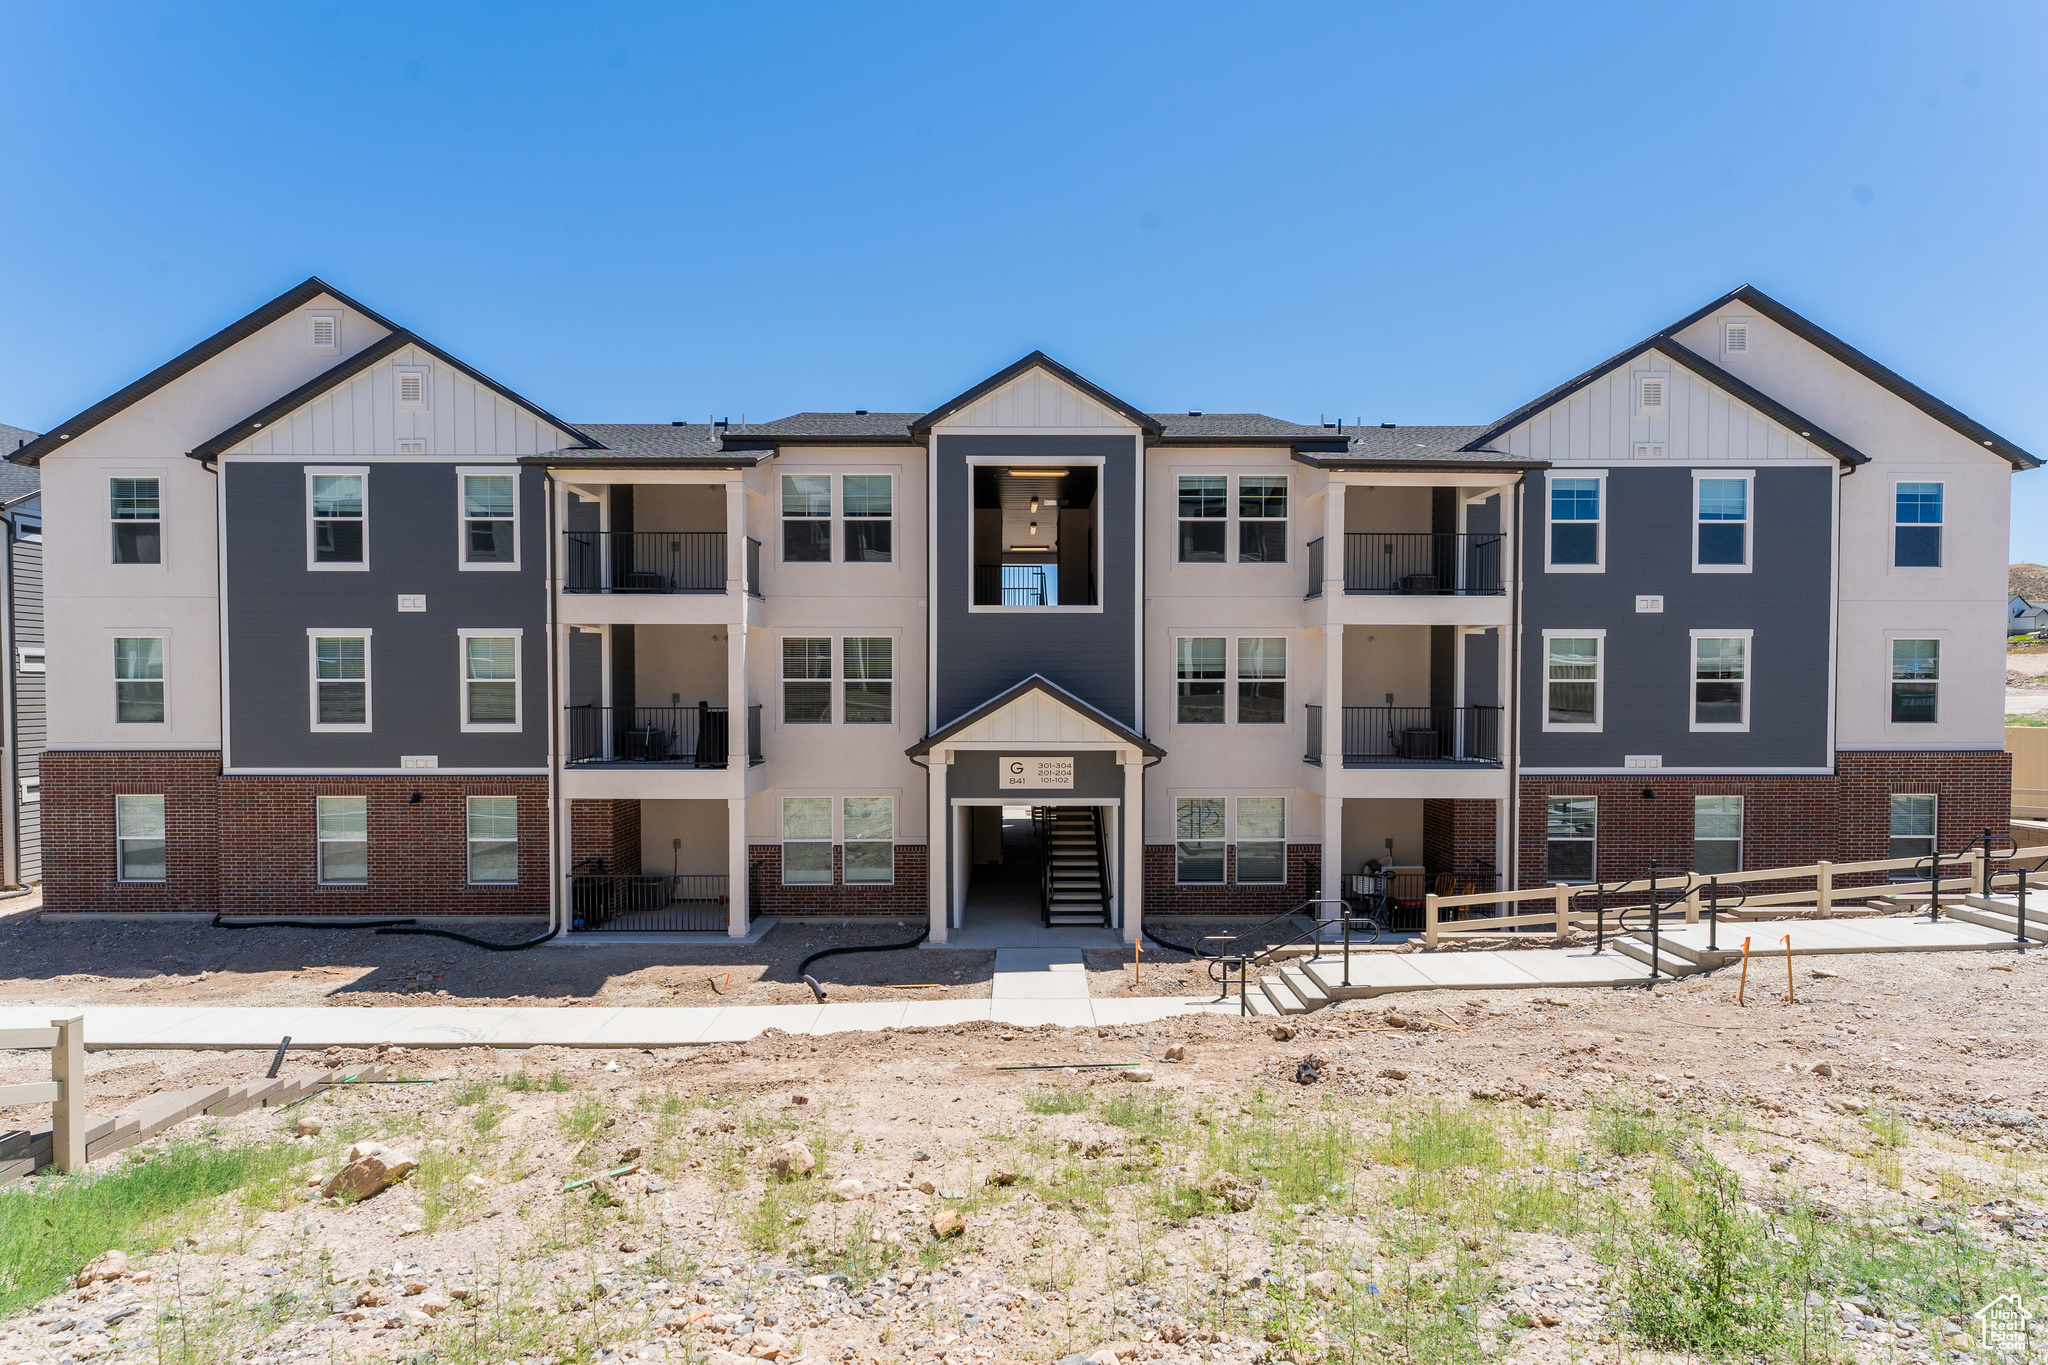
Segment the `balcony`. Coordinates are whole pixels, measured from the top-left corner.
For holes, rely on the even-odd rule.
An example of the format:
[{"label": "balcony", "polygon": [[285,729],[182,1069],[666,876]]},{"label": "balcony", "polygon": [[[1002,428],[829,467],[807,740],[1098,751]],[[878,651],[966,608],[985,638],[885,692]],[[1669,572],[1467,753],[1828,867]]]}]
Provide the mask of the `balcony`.
[{"label": "balcony", "polygon": [[[572,531],[564,533],[563,591],[582,594],[723,594],[728,584],[727,537],[725,532],[618,532]],[[758,548],[749,540],[748,591],[758,591]]]},{"label": "balcony", "polygon": [[[1342,707],[1341,753],[1344,767],[1499,767],[1501,760],[1502,708],[1494,706],[1440,707],[1381,707]],[[1320,765],[1323,739],[1323,707],[1307,706],[1307,750],[1303,761]]]},{"label": "balcony", "polygon": [[[729,709],[720,706],[629,708],[596,706],[567,707],[568,731],[565,765],[647,765],[675,768],[723,769],[729,765]],[[747,750],[750,766],[762,763],[760,704],[746,708]]]},{"label": "balcony", "polygon": [[[1499,533],[1353,532],[1344,535],[1344,581],[1346,594],[1409,596],[1499,596],[1505,592],[1501,561],[1503,538]],[[1310,546],[1311,578],[1320,579],[1322,566],[1321,545]],[[1310,597],[1321,592],[1320,582],[1310,582]]]}]

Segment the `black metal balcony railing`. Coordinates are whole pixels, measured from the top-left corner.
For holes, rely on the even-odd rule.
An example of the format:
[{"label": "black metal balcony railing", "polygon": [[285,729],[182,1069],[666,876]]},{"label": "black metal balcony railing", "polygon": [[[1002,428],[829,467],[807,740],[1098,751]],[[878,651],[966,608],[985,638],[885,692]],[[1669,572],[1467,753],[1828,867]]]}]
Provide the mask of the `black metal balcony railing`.
[{"label": "black metal balcony railing", "polygon": [[758,598],[762,596],[761,583],[761,562],[762,544],[759,540],[749,537],[745,543],[745,580],[747,594]]},{"label": "black metal balcony railing", "polygon": [[1310,704],[1305,707],[1306,715],[1306,726],[1304,762],[1320,764],[1321,760],[1323,737],[1323,709],[1321,705]]},{"label": "black metal balcony railing", "polygon": [[571,895],[574,914],[573,928],[578,931],[635,932],[719,932],[729,929],[729,879],[725,874],[629,875],[580,870],[571,875]]},{"label": "black metal balcony railing", "polygon": [[1038,565],[976,565],[974,573],[974,606],[1025,606],[1038,607],[1057,605],[1045,567]]},{"label": "black metal balcony railing", "polygon": [[1499,765],[1502,708],[1491,706],[1460,707],[1343,707],[1342,753],[1345,765],[1457,764]]},{"label": "black metal balcony railing", "polygon": [[1366,532],[1345,535],[1345,592],[1352,594],[1436,595],[1501,595],[1504,591],[1501,570],[1502,537],[1496,533],[1398,533]]},{"label": "black metal balcony railing", "polygon": [[[726,767],[729,754],[729,711],[721,706],[634,708],[569,706],[566,764],[612,763],[639,763],[702,768]],[[760,740],[760,705],[749,706],[746,720],[749,763],[762,763]]]},{"label": "black metal balcony railing", "polygon": [[579,593],[723,593],[727,584],[726,533],[720,532],[604,532],[574,531],[565,533],[564,591]]},{"label": "black metal balcony railing", "polygon": [[1307,557],[1308,581],[1305,597],[1309,599],[1320,597],[1324,589],[1324,540],[1319,537],[1308,542],[1306,547]]}]

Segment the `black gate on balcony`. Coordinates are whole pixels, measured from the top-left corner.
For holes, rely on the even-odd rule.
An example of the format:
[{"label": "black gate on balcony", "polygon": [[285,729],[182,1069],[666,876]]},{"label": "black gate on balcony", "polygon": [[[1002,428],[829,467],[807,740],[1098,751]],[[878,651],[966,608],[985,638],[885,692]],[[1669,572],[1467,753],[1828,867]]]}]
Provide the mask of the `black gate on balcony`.
[{"label": "black gate on balcony", "polygon": [[634,875],[610,873],[599,859],[583,865],[571,876],[572,926],[576,932],[635,933],[727,933],[730,926],[729,878],[725,875]]},{"label": "black gate on balcony", "polygon": [[564,591],[579,593],[723,593],[727,584],[726,534],[721,532],[617,532],[573,531],[565,533]]}]

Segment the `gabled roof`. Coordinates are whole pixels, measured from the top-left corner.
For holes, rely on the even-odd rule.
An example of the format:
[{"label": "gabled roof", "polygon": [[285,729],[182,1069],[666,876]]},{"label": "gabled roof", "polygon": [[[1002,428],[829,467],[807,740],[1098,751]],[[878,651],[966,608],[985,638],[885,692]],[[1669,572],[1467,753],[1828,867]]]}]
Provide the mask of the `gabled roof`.
[{"label": "gabled roof", "polygon": [[935,730],[905,751],[909,757],[922,756],[954,735],[1030,693],[1038,692],[1076,712],[1092,723],[1112,732],[1118,739],[1153,757],[1163,757],[1166,751],[1108,715],[1039,674],[1035,674]]},{"label": "gabled roof", "polygon": [[333,298],[380,326],[396,331],[396,325],[314,276],[306,280],[112,395],[80,413],[24,447],[7,453],[8,460],[34,466],[47,454],[113,416],[321,295]]},{"label": "gabled roof", "polygon": [[[39,473],[35,468],[0,462],[0,505],[7,505],[33,495],[39,490],[40,482]],[[36,432],[0,423],[0,454],[23,447],[38,436]]]},{"label": "gabled roof", "polygon": [[186,453],[191,459],[210,460],[348,380],[408,347],[418,347],[579,442],[587,449],[597,444],[590,438],[482,373],[410,332],[398,328],[345,361],[318,374],[314,378]]},{"label": "gabled roof", "polygon": [[910,423],[911,434],[922,436],[944,419],[1034,368],[1043,370],[1132,422],[1149,436],[1161,435],[1161,424],[1155,417],[1140,411],[1038,351],[1034,352]]},{"label": "gabled roof", "polygon": [[1330,470],[1399,470],[1448,471],[1481,467],[1514,472],[1551,467],[1549,461],[1527,458],[1488,448],[1466,449],[1486,428],[1471,425],[1443,426],[1385,424],[1347,431],[1342,447],[1332,450],[1298,450],[1294,459],[1311,467]]},{"label": "gabled roof", "polygon": [[1674,339],[1677,334],[1728,305],[1738,303],[1753,309],[1980,446],[2004,458],[2018,471],[2038,467],[2042,461],[1946,404],[1751,285],[1742,285],[1488,427],[1466,450],[1484,444],[1607,373],[1618,364],[1647,349],[1655,348],[1794,430],[1817,433],[1807,438],[1853,465],[1869,459],[1832,436],[1827,438],[1856,456],[1850,460],[1820,441],[1820,430]]}]

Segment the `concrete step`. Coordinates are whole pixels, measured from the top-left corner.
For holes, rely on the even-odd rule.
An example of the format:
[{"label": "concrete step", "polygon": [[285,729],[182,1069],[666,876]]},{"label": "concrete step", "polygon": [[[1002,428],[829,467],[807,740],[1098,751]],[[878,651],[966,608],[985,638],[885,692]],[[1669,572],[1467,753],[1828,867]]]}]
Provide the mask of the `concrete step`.
[{"label": "concrete step", "polygon": [[[1667,939],[1661,946],[1656,965],[1664,973],[1673,977],[1689,976],[1705,969],[1698,961],[1673,951],[1674,945]],[[1647,966],[1651,965],[1653,957],[1651,946],[1647,939],[1624,935],[1608,941],[1614,950]]]},{"label": "concrete step", "polygon": [[1254,1016],[1261,1017],[1281,1017],[1283,1012],[1268,996],[1263,989],[1249,990],[1246,997]]},{"label": "concrete step", "polygon": [[1290,963],[1281,967],[1279,974],[1295,996],[1311,1010],[1319,1009],[1330,1003],[1332,997],[1298,964]]},{"label": "concrete step", "polygon": [[[1944,903],[1943,914],[1965,922],[2018,936],[2017,908],[2013,903],[1970,896],[1964,902]],[[2037,905],[2030,896],[2026,930],[2027,939],[2048,943],[2048,905]]]},{"label": "concrete step", "polygon": [[1296,996],[1285,980],[1278,975],[1269,974],[1260,976],[1259,983],[1262,992],[1282,1014],[1291,1015],[1307,1013],[1311,1008]]}]

